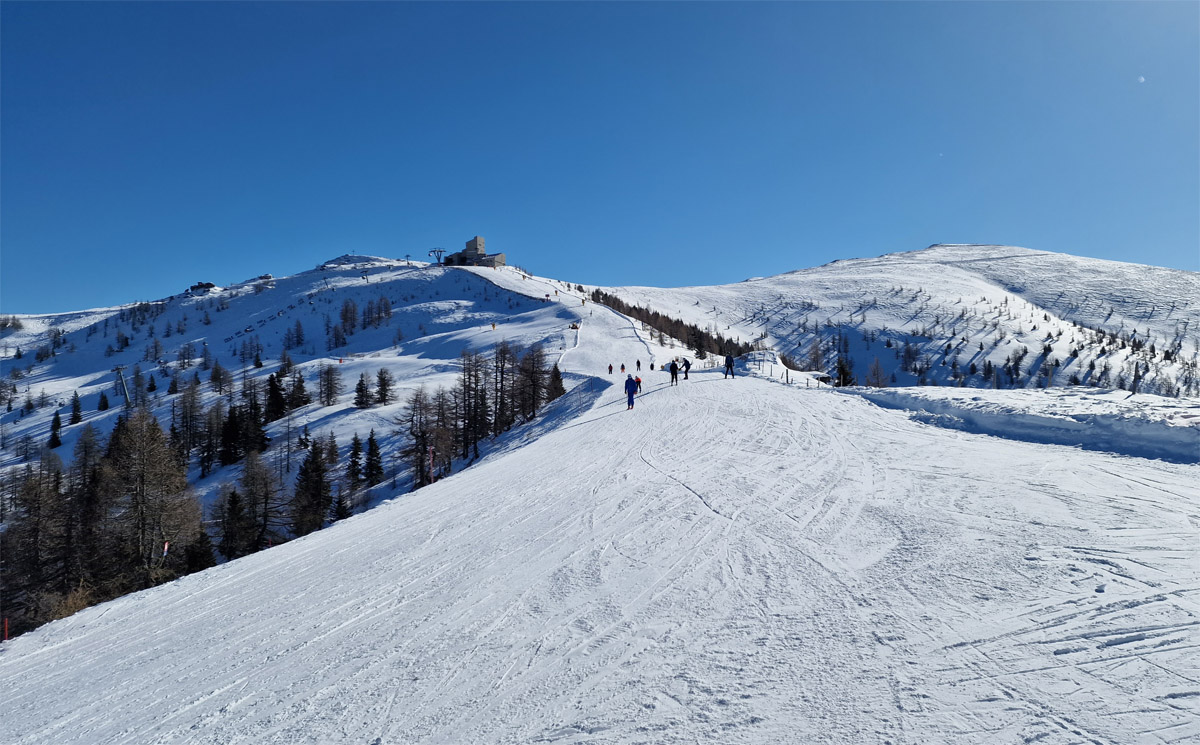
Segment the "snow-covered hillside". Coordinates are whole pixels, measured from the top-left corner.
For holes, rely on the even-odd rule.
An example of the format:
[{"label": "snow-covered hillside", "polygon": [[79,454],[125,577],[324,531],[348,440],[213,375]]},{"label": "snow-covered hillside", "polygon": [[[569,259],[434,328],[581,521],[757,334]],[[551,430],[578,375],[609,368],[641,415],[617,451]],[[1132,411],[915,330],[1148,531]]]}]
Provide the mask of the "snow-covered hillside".
[{"label": "snow-covered hillside", "polygon": [[[466,349],[486,352],[501,340],[523,346],[541,344],[556,355],[574,343],[576,332],[569,328],[584,312],[580,298],[568,297],[565,283],[531,279],[517,269],[452,269],[373,257],[343,256],[309,272],[283,278],[259,277],[228,287],[215,287],[125,307],[43,316],[18,316],[24,328],[4,336],[4,377],[18,389],[11,410],[0,417],[0,427],[6,447],[0,451],[0,469],[26,461],[47,441],[54,412],[59,410],[65,423],[72,393],[79,392],[84,421],[63,429],[61,453],[69,454],[79,431],[87,424],[106,434],[122,411],[123,394],[114,370],[119,366],[129,387],[138,371],[144,383],[154,376],[156,391],[147,395],[158,419],[169,423],[177,397],[166,393],[170,377],[197,377],[205,384],[201,403],[206,406],[221,396],[207,385],[212,362],[260,384],[277,369],[285,349],[311,385],[320,364],[337,363],[344,389],[337,405],[328,408],[315,403],[296,411],[290,423],[278,422],[267,428],[272,441],[284,442],[287,427],[297,432],[307,425],[314,434],[331,432],[344,447],[355,432],[364,437],[371,428],[390,433],[410,391],[419,386],[451,385],[458,368],[458,355]],[[364,373],[373,377],[380,368],[387,368],[398,383],[395,403],[361,412],[352,405],[354,382]],[[385,299],[392,312],[386,322],[359,330],[334,349],[328,345],[330,325],[337,326],[347,301],[360,313]],[[231,472],[200,479],[194,467],[190,479],[203,497],[234,477]],[[252,367],[243,352],[258,350],[264,367]],[[113,406],[104,412],[96,409],[102,392]],[[394,441],[385,455],[394,455]]]},{"label": "snow-covered hillside", "polygon": [[[83,398],[84,422],[63,427],[64,458],[83,425],[109,430],[121,408],[113,368],[159,376],[149,406],[169,422],[179,397],[165,392],[168,376],[193,376],[205,355],[251,381],[272,374],[285,347],[305,376],[335,364],[347,386],[336,404],[297,409],[292,427],[333,434],[344,447],[352,433],[379,432],[392,474],[403,439],[397,423],[414,388],[454,383],[463,349],[488,351],[501,340],[544,347],[571,389],[533,420],[488,442],[482,460],[416,492],[401,469],[367,496],[375,507],[315,533],[77,613],[0,644],[0,742],[27,745],[147,743],[922,743],[1200,743],[1200,407],[1181,379],[1196,365],[1197,275],[990,247],[939,247],[714,288],[615,288],[610,292],[687,321],[805,358],[811,329],[843,329],[863,377],[863,354],[906,341],[935,356],[942,329],[960,339],[958,368],[1007,356],[1013,344],[1077,344],[1083,349],[1053,380],[1098,356],[1072,322],[1137,330],[1142,349],[1105,349],[1113,379],[1137,358],[1146,382],[1183,388],[1181,398],[1107,389],[829,388],[818,375],[785,371],[774,351],[743,356],[733,380],[680,344],[590,299],[574,285],[508,269],[454,269],[350,255],[294,277],[261,277],[141,305],[50,316],[19,316],[23,328],[4,332],[4,375],[19,387],[13,410],[2,415],[6,479],[44,444],[55,408],[65,415],[73,391]],[[398,381],[397,402],[363,409],[352,405],[353,380],[384,366]],[[347,300],[360,312],[386,299],[391,315],[326,348]],[[194,467],[189,478],[205,501],[238,476],[234,466],[200,478]],[[617,369],[639,365],[645,391],[627,412]],[[672,387],[661,366],[683,355],[695,361],[688,379]],[[284,450],[289,433],[275,421],[267,458]],[[950,380],[934,358],[926,379]],[[1089,272],[1075,293],[1069,276]],[[102,391],[114,407],[95,410]]]},{"label": "snow-covered hillside", "polygon": [[[532,434],[466,471],[303,539],[78,614],[8,642],[0,656],[0,675],[6,694],[0,740],[11,743],[677,743],[1185,743],[1200,740],[1200,583],[1198,467],[1011,441],[926,426],[852,396],[703,370],[674,388],[655,372],[632,412],[606,375],[575,388]],[[582,338],[577,358],[630,360],[642,353],[631,328],[613,317]]]},{"label": "snow-covered hillside", "polygon": [[[919,251],[835,262],[824,266],[730,285],[670,289],[643,287],[602,288],[631,304],[643,306],[729,336],[760,340],[810,370],[815,346],[820,345],[821,368],[832,372],[837,356],[837,337],[841,336],[859,384],[867,379],[873,360],[879,359],[885,382],[907,386],[918,382],[975,387],[1041,387],[1080,384],[1172,395],[1200,396],[1200,273],[1084,258],[1007,246],[941,245]],[[985,365],[997,368],[994,375],[985,375]]]}]

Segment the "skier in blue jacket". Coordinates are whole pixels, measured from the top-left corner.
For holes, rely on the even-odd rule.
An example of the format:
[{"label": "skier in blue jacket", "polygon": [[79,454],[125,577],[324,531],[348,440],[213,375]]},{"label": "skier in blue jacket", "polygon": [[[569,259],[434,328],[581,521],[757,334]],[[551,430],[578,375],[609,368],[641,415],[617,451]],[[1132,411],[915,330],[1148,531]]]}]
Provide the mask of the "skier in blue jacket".
[{"label": "skier in blue jacket", "polygon": [[637,391],[637,383],[630,374],[625,382],[625,391],[627,395],[627,410],[634,409],[634,397]]}]

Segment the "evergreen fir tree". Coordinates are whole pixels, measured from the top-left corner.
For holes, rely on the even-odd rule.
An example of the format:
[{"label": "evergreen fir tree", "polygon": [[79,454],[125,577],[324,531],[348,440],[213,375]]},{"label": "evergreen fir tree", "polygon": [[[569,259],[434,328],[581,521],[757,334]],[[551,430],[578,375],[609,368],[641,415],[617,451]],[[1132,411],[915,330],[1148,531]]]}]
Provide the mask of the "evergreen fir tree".
[{"label": "evergreen fir tree", "polygon": [[338,464],[339,458],[338,445],[334,434],[331,429],[326,436],[324,447],[324,453],[327,465],[331,468],[336,468]]},{"label": "evergreen fir tree", "polygon": [[363,477],[362,466],[362,456],[363,452],[362,443],[357,433],[355,433],[352,439],[350,453],[348,459],[346,474],[346,479],[350,491],[353,492],[358,486]]},{"label": "evergreen fir tree", "polygon": [[62,426],[60,413],[56,410],[53,416],[48,444],[49,448],[53,449],[61,446],[62,442],[59,433]]},{"label": "evergreen fir tree", "polygon": [[71,414],[69,420],[69,424],[79,424],[82,420],[82,409],[80,397],[76,390],[73,394],[71,405]]},{"label": "evergreen fir tree", "polygon": [[330,514],[331,522],[343,520],[349,517],[353,514],[349,495],[343,491],[339,487],[333,501]]},{"label": "evergreen fir tree", "polygon": [[205,529],[201,526],[194,539],[185,546],[184,551],[185,572],[190,573],[200,571],[216,566],[211,538]]},{"label": "evergreen fir tree", "polygon": [[290,389],[288,395],[288,406],[290,411],[310,404],[312,400],[306,389],[305,382],[303,377],[298,369],[293,373]]},{"label": "evergreen fir tree", "polygon": [[226,466],[231,465],[241,460],[245,453],[243,435],[244,426],[242,419],[242,408],[237,406],[230,406],[220,434],[221,444],[218,457],[221,464]]},{"label": "evergreen fir tree", "polygon": [[551,369],[548,386],[546,392],[547,402],[552,401],[565,394],[566,392],[561,372],[557,364],[554,364]]},{"label": "evergreen fir tree", "polygon": [[291,512],[291,531],[297,536],[302,536],[320,529],[331,504],[331,492],[328,480],[328,468],[320,439],[314,439],[307,455],[299,468]]},{"label": "evergreen fir tree", "polygon": [[375,397],[377,402],[382,405],[386,405],[390,403],[394,400],[393,387],[393,377],[389,370],[385,368],[379,368],[376,378],[376,393]]},{"label": "evergreen fir tree", "polygon": [[357,408],[369,408],[372,403],[372,398],[369,384],[365,371],[360,376],[355,388],[355,394],[354,403]]},{"label": "evergreen fir tree", "polygon": [[250,553],[250,545],[253,529],[252,518],[247,516],[242,497],[236,489],[231,487],[222,496],[217,506],[221,537],[218,547],[222,555],[227,559],[231,560]]},{"label": "evergreen fir tree", "polygon": [[275,374],[269,374],[267,381],[267,398],[264,413],[264,418],[266,422],[276,421],[286,416],[288,409],[287,402],[282,388]]},{"label": "evergreen fir tree", "polygon": [[383,481],[385,477],[380,449],[373,428],[368,435],[367,447],[364,474],[365,480],[368,486],[373,486]]},{"label": "evergreen fir tree", "polygon": [[107,410],[110,406],[106,393],[103,390],[100,394],[97,407],[97,411],[103,411]]}]

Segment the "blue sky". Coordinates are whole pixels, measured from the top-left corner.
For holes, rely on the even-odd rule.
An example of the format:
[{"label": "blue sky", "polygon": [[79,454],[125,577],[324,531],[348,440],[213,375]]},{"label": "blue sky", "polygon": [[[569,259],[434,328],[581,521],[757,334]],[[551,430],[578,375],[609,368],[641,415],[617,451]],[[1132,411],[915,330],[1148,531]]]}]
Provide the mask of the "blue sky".
[{"label": "blue sky", "polygon": [[223,284],[267,272],[289,275],[344,253],[424,257],[433,246],[457,250],[475,234],[529,271],[581,283],[675,286],[734,282],[848,258],[919,249],[936,242],[999,243],[1200,271],[1200,6],[1196,3],[317,3],[22,3],[0,3],[0,311],[55,312],[165,297],[201,280]]}]

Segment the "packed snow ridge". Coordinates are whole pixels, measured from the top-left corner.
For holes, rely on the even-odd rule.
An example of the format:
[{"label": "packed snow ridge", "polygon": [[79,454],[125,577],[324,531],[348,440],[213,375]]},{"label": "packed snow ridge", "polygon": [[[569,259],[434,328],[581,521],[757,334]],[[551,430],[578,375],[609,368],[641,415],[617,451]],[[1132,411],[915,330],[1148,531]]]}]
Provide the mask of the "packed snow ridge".
[{"label": "packed snow ridge", "polygon": [[[715,288],[600,288],[635,305],[762,347],[738,360],[733,379],[675,339],[590,300],[592,289],[508,269],[454,269],[369,257],[344,257],[293,277],[266,277],[151,303],[52,316],[23,316],[3,333],[5,378],[17,386],[14,410],[3,415],[5,479],[17,473],[47,439],[52,413],[79,391],[85,422],[62,429],[66,454],[84,423],[108,432],[123,407],[96,411],[99,394],[114,395],[115,374],[190,375],[206,354],[249,379],[271,374],[284,347],[307,375],[332,361],[348,381],[386,366],[402,388],[395,404],[358,410],[347,392],[335,406],[309,405],[291,423],[348,442],[352,432],[379,431],[390,464],[404,442],[394,423],[417,386],[453,385],[461,350],[491,350],[500,340],[544,347],[571,389],[533,422],[492,441],[481,460],[415,492],[402,473],[372,490],[362,513],[308,536],[55,621],[0,646],[0,741],[7,743],[782,743],[1187,743],[1200,741],[1200,409],[1194,396],[1200,275],[1005,247],[937,246]],[[389,323],[362,329],[331,350],[324,329],[349,299],[361,310],[383,299],[393,309]],[[829,387],[840,356],[860,383],[877,371],[888,388]],[[611,364],[643,377],[643,392],[630,412]],[[205,500],[238,475],[229,467],[191,481]],[[1030,349],[1013,378],[982,379],[983,365],[1003,369],[1023,346]],[[173,400],[162,384],[146,403],[169,422]],[[694,363],[676,386],[661,368],[677,357]],[[244,362],[243,345],[261,346],[262,369]],[[288,440],[275,422],[268,457]]]}]

